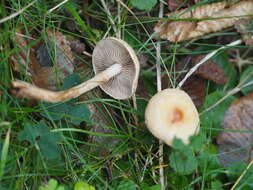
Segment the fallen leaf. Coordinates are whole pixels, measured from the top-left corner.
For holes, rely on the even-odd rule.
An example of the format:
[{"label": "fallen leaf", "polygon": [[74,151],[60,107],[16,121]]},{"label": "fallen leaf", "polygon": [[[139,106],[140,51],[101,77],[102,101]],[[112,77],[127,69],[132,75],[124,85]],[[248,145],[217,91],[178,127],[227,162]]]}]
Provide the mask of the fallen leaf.
[{"label": "fallen leaf", "polygon": [[203,107],[201,106],[203,105],[205,98],[205,93],[206,95],[205,88],[206,90],[205,80],[197,76],[192,76],[186,81],[182,87],[182,89],[188,93],[197,108]]},{"label": "fallen leaf", "polygon": [[[197,69],[194,74],[198,75],[199,76],[204,79],[210,80],[215,83],[217,84],[224,85],[228,80],[224,73],[224,70],[211,60],[209,60]],[[200,55],[202,56],[197,56],[192,59],[192,67],[193,67],[200,62],[199,61],[205,57],[204,55]]]},{"label": "fallen leaf", "polygon": [[239,20],[235,23],[235,27],[238,32],[241,33],[243,41],[244,41],[246,45],[252,46],[253,44],[253,23],[251,19],[241,19]]},{"label": "fallen leaf", "polygon": [[[29,76],[31,79],[37,86],[48,89],[55,89],[58,85],[65,77],[73,72],[74,68],[72,64],[74,58],[70,46],[70,42],[68,42],[63,34],[59,32],[53,32],[50,30],[46,31],[48,36],[44,42],[35,43],[36,38],[38,34],[34,34],[30,36],[26,35],[22,29],[17,29],[16,35],[13,40],[15,41],[20,50],[19,54],[12,55],[10,59],[14,70],[18,72],[24,73]],[[36,45],[29,46],[30,43],[34,43]]]},{"label": "fallen leaf", "polygon": [[[89,135],[88,138],[88,142],[93,144],[97,146],[89,146],[89,150],[95,155],[102,158],[109,155],[120,141],[120,139],[116,137],[112,137],[116,135],[116,131],[111,127],[110,126],[112,125],[108,119],[109,117],[113,117],[116,122],[115,114],[114,116],[114,111],[108,107],[104,107],[102,104],[98,103],[96,104],[89,104],[89,109],[91,110],[91,114],[92,126],[91,131],[94,132],[94,135]],[[108,111],[105,110],[109,109],[110,110],[109,112],[113,114],[109,116],[107,115]],[[99,134],[112,135],[112,136],[104,136],[99,135]]]},{"label": "fallen leaf", "polygon": [[[187,79],[181,88],[188,93],[197,108],[203,107],[201,106],[203,105],[205,98],[205,80],[198,76],[194,74]],[[191,65],[192,57],[190,56],[187,57],[177,63],[176,68],[177,73],[178,71],[177,81],[179,81],[183,79],[185,75],[189,70],[192,66]],[[165,84],[165,80],[168,85],[169,81],[169,80],[167,76],[165,77],[163,77],[163,84]],[[166,88],[169,86],[163,86]]]},{"label": "fallen leaf", "polygon": [[173,11],[179,8],[181,8],[182,4],[183,6],[184,0],[168,0],[168,9],[171,11]]},{"label": "fallen leaf", "polygon": [[205,101],[203,106],[204,110],[209,109],[211,106],[212,107],[209,111],[205,112],[200,116],[201,124],[205,129],[206,127],[206,131],[210,137],[217,137],[219,131],[218,131],[221,127],[221,122],[223,121],[226,110],[228,109],[231,104],[235,99],[235,97],[231,96],[227,98],[216,106],[214,107],[213,107],[212,106],[225,96],[226,96],[226,93],[222,91],[217,90],[217,91],[211,93],[206,96]]},{"label": "fallen leaf", "polygon": [[247,162],[253,159],[252,143],[253,141],[253,125],[252,127],[253,119],[253,93],[250,94],[239,99],[232,103],[228,110],[226,111],[224,119],[222,123],[223,131],[219,136],[217,140],[219,147],[219,158],[222,164],[222,165],[226,166],[231,165],[238,162]]},{"label": "fallen leaf", "polygon": [[[216,64],[212,60],[208,61],[196,70],[192,76],[188,78],[182,87],[182,89],[186,91],[192,99],[196,107],[199,108],[203,105],[205,98],[205,79],[210,80],[218,84],[225,84],[228,80],[224,73],[223,69]],[[182,60],[177,63],[176,68],[177,72],[179,73],[178,78],[177,80],[180,81],[190,69],[196,65],[196,64],[205,56],[201,55],[195,57],[189,56]]]},{"label": "fallen leaf", "polygon": [[[216,3],[201,5],[194,8],[190,10],[188,9],[182,9],[178,11],[168,14],[168,18],[179,19],[204,19],[202,20],[162,20],[157,23],[154,29],[157,34],[162,38],[174,42],[178,42],[194,38],[199,37],[208,33],[215,32],[219,31],[225,28],[233,26],[242,16],[249,15],[253,15],[253,1],[249,0],[244,0],[237,3],[232,3],[230,4],[225,1]],[[230,18],[223,18],[228,17]]]},{"label": "fallen leaf", "polygon": [[76,53],[77,54],[81,55],[85,50],[85,44],[80,41],[79,39],[73,38],[68,38],[67,40],[69,41],[71,49],[71,51]]}]

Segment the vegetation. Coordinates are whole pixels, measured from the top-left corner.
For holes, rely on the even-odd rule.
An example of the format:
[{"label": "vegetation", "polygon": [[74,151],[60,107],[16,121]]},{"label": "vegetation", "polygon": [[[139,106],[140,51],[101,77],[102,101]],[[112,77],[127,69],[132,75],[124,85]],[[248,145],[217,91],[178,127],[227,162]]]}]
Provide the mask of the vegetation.
[{"label": "vegetation", "polygon": [[[253,46],[239,43],[231,47],[225,45],[241,39],[240,33],[232,27],[187,41],[173,43],[163,39],[159,39],[153,29],[156,23],[167,18],[159,18],[162,7],[157,0],[88,0],[84,1],[72,0],[67,1],[51,0],[0,0],[0,146],[0,190],[7,190],[140,190],[162,190],[161,180],[165,182],[165,189],[182,190],[224,190],[228,189],[245,190],[253,189],[253,170],[250,153],[252,146],[252,135],[246,138],[242,134],[251,135],[253,130],[242,125],[232,129],[226,128],[223,121],[230,106],[236,99],[241,110],[246,109],[253,110],[252,98],[248,98],[248,103],[242,103],[241,98],[249,95],[253,92],[252,81]],[[136,94],[133,98],[126,100],[117,100],[108,96],[99,89],[94,90],[78,98],[62,103],[53,103],[39,102],[29,99],[16,97],[10,82],[15,79],[22,80],[54,90],[68,89],[93,76],[91,56],[96,43],[109,35],[123,39],[135,50],[140,60],[141,67],[139,83]],[[160,65],[162,70],[160,79],[164,88],[175,88],[183,78],[177,75],[184,72],[186,67],[178,68],[179,63],[185,65],[195,56],[205,55],[222,47],[211,59],[215,66],[209,66],[199,75],[193,74],[182,87],[199,103],[198,109],[200,117],[200,133],[192,138],[187,146],[177,139],[173,140],[173,148],[163,144],[162,165],[158,139],[152,136],[145,126],[145,109],[149,100],[157,91],[157,75],[156,64]],[[218,1],[211,0],[192,1],[185,0],[176,8],[187,7],[194,7]],[[243,111],[235,116],[252,125],[252,113]],[[235,143],[239,139],[246,139],[248,144],[243,141],[234,144],[220,136],[224,131],[234,132],[230,137]],[[209,79],[217,72],[223,82],[219,83],[217,77]],[[169,11],[164,0],[164,14]],[[224,147],[223,141],[230,142]],[[185,22],[193,21],[185,18]],[[251,27],[247,32],[253,32]],[[195,67],[193,62],[190,68]]]}]

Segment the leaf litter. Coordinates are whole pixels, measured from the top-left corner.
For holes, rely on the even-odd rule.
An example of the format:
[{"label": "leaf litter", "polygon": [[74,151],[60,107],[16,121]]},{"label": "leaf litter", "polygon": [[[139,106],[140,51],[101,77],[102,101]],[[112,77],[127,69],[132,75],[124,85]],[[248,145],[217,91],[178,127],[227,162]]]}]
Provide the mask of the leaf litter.
[{"label": "leaf litter", "polygon": [[[252,17],[253,13],[253,1],[249,0],[243,0],[236,3],[230,3],[225,1],[221,2],[202,5],[196,7],[192,9],[183,9],[167,14],[168,20],[162,20],[157,23],[154,29],[155,31],[161,38],[166,39],[172,42],[179,42],[199,37],[209,33],[216,32],[220,31],[226,28],[233,26],[239,20],[243,17]],[[183,19],[181,20],[175,20],[177,19]]]},{"label": "leaf litter", "polygon": [[[39,37],[38,34],[33,34],[30,36],[25,35],[24,31],[20,28],[18,28],[13,40],[18,43],[15,44],[20,48],[20,52],[11,56],[11,62],[14,70],[18,72],[25,70],[28,75],[35,84],[40,87],[50,89],[56,89],[60,80],[61,82],[65,77],[73,72],[74,68],[72,63],[74,58],[70,47],[70,43],[66,39],[64,35],[60,32],[54,32],[50,30],[47,31],[47,36],[44,42],[34,43],[36,42],[34,41]],[[32,43],[36,44],[31,46]]]},{"label": "leaf litter", "polygon": [[[73,73],[73,66],[68,66],[69,61],[73,62],[73,56],[67,57],[62,56],[71,49],[70,53],[76,52],[77,54],[81,54],[85,49],[85,45],[80,43],[80,41],[75,39],[71,40],[67,39],[70,43],[60,42],[55,43],[55,34],[59,32],[52,32],[53,38],[49,38],[44,42],[39,45],[32,46],[30,52],[28,52],[22,48],[22,50],[17,57],[11,57],[16,63],[21,61],[22,69],[30,76],[35,73],[33,72],[27,63],[35,60],[36,58],[40,67],[52,67],[54,59],[63,61],[62,69],[67,68],[69,73],[63,72],[64,77],[60,78],[60,82],[69,75]],[[104,115],[106,109],[102,103],[88,104],[86,108],[90,113],[84,116],[82,114],[83,109],[81,108],[83,104],[79,104],[78,100],[87,100],[87,97],[83,96],[64,105],[57,107],[57,105],[50,106],[46,105],[46,111],[51,114],[51,118],[44,115],[47,119],[51,120],[53,115],[62,115],[60,118],[52,119],[56,121],[61,119],[65,116],[70,116],[70,118],[80,118],[76,121],[70,120],[72,124],[82,127],[81,122],[84,121],[93,120],[92,126],[93,124],[92,132],[98,133],[115,134],[115,131],[110,128],[110,122],[106,119],[107,115]],[[205,101],[206,92],[206,79],[220,85],[226,84],[228,79],[224,74],[224,69],[218,67],[216,63],[212,63],[207,62],[194,73],[194,75],[187,80],[183,87],[191,96],[196,106],[201,107]],[[232,25],[228,22],[225,24],[215,19],[218,22],[199,21],[170,21],[167,23],[171,23],[172,29],[178,25],[180,31],[182,29],[182,34],[177,35],[177,31],[173,31],[174,35],[172,38],[175,42],[195,38],[190,35],[193,31],[188,34],[184,31],[196,29],[199,24],[207,23],[214,24],[211,31],[210,26],[201,26],[207,29],[206,31],[200,31],[197,37],[211,32],[215,32]],[[191,151],[187,150],[188,151],[177,152],[173,152],[170,157],[171,161],[171,166],[178,174],[190,174],[197,169],[199,160],[197,160]],[[227,3],[220,11],[219,6],[215,7],[216,3],[212,6],[208,4],[203,6],[206,10],[199,11],[200,18],[209,19],[209,17],[217,18],[228,13],[225,14],[219,13],[223,11],[227,12],[231,11],[236,4]],[[100,145],[110,146],[115,144],[107,136],[106,138],[94,135],[89,135],[89,142]],[[21,132],[30,134],[32,130],[35,135],[32,135],[29,140],[29,136],[23,137],[22,141],[26,140],[31,142],[36,143],[38,137],[37,132],[30,127],[27,127]],[[205,118],[211,122],[212,119],[218,117],[218,118],[214,125],[216,125],[223,117],[219,110],[213,109],[211,114]],[[203,107],[209,106],[217,101],[217,96],[224,93],[218,91],[206,97],[206,102],[209,102]],[[234,150],[236,151],[239,145],[229,145],[221,148],[219,143],[219,148],[221,155]],[[156,1],[152,1],[152,6],[140,3],[144,1],[134,2],[137,3],[135,7],[141,10],[150,10],[154,6]],[[102,156],[109,155],[112,149],[107,149],[95,148],[91,151],[97,151]],[[180,70],[188,69],[192,67],[197,63],[201,56],[197,57],[193,57],[190,63],[190,66]],[[169,16],[175,14],[183,14],[178,18],[184,18],[184,15],[187,15],[187,8],[170,14]],[[19,43],[24,45],[19,47],[29,47],[28,39],[25,38]],[[45,82],[45,86],[54,88],[58,88],[60,85],[56,83],[54,84]],[[233,158],[221,158],[233,160],[237,156],[244,161],[246,153],[243,150],[241,157],[237,155]],[[20,64],[14,64],[13,69],[18,72],[23,73],[20,68]],[[141,96],[147,98],[150,92],[146,90]],[[232,101],[230,100],[221,110],[225,112],[227,105]],[[79,107],[76,111],[76,115],[71,115],[75,107]],[[185,17],[192,19],[199,18],[192,14],[190,17]],[[248,32],[238,30],[243,36]],[[222,135],[224,136],[222,140],[217,142],[223,143],[224,137],[227,142],[226,135]],[[179,4],[170,10],[179,8],[181,8]],[[203,156],[203,160],[211,157],[206,153],[207,157]],[[179,154],[180,159],[176,159],[175,154]],[[197,12],[193,7],[191,14]],[[51,55],[50,51],[56,52],[56,55]],[[68,45],[64,48],[60,48],[61,45]],[[248,30],[249,32],[248,25],[243,25]],[[236,140],[240,136],[231,138]],[[241,137],[236,141],[243,141]],[[145,60],[145,67],[148,67],[148,65]],[[240,20],[234,24],[236,25],[242,20]],[[22,133],[20,132],[20,137],[22,140]],[[245,39],[245,44],[249,43]],[[56,79],[55,74],[52,78]],[[175,3],[180,0],[174,0]],[[245,3],[250,1],[241,1]],[[180,166],[176,165],[181,162]],[[191,4],[195,3],[191,0]],[[199,0],[195,0],[196,4]],[[211,15],[207,15],[209,11]],[[64,34],[56,34],[60,36]],[[52,56],[52,60],[48,58]],[[113,110],[109,110],[109,112],[113,112]],[[54,107],[57,109],[50,109]],[[210,122],[208,126],[212,125]],[[240,23],[240,28],[242,28]],[[251,41],[247,38],[249,42]],[[65,85],[63,81],[63,86]],[[66,109],[68,107],[71,109]],[[188,168],[188,163],[190,167]]]},{"label": "leaf litter", "polygon": [[252,127],[253,119],[253,93],[250,94],[239,99],[233,102],[228,109],[225,114],[224,119],[222,123],[223,130],[219,136],[217,140],[218,145],[219,149],[219,158],[223,166],[228,166],[234,164],[238,162],[248,162],[253,159],[253,154],[252,150],[253,144],[252,145],[253,139],[253,125]]},{"label": "leaf litter", "polygon": [[[191,77],[186,80],[186,81],[182,87],[182,89],[186,91],[190,96],[192,99],[197,108],[203,107],[202,106],[205,100],[206,80],[209,80],[217,84],[222,85],[226,84],[228,80],[228,79],[225,74],[223,69],[217,64],[213,61],[209,60],[195,71]],[[177,80],[181,80],[189,70],[191,68],[195,66],[204,56],[205,55],[199,55],[197,56],[189,56],[178,62],[176,66],[176,69],[179,74]]]}]

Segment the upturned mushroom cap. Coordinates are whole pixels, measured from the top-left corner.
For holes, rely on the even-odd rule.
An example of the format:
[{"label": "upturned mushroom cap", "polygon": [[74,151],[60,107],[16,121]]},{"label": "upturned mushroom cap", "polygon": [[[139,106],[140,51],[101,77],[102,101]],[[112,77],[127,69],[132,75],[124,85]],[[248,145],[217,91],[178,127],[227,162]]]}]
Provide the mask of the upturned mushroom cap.
[{"label": "upturned mushroom cap", "polygon": [[96,46],[93,52],[92,59],[93,68],[95,73],[99,73],[99,72],[103,71],[112,65],[117,63],[121,65],[122,71],[117,75],[101,85],[100,86],[106,93],[116,99],[126,99],[132,96],[136,90],[140,68],[138,59],[134,51],[127,43],[122,40],[115,38],[111,37],[100,41]]},{"label": "upturned mushroom cap", "polygon": [[166,143],[171,146],[173,142],[174,137],[182,140],[186,145],[189,141],[189,137],[198,133],[199,131],[199,118],[197,110],[194,104],[188,94],[183,91],[179,89],[165,89],[152,97],[147,106],[145,114],[145,121],[148,128],[154,136],[162,140]]}]

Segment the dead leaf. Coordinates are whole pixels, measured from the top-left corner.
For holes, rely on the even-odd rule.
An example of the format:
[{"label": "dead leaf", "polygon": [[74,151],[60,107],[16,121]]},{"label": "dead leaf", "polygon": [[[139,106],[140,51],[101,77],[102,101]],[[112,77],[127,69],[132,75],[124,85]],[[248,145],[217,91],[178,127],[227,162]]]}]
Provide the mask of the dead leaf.
[{"label": "dead leaf", "polygon": [[[237,162],[247,162],[253,159],[252,143],[253,141],[253,100],[253,93],[252,93],[232,103],[228,110],[226,111],[222,125],[224,130],[218,137],[217,141],[219,148],[219,158],[223,166],[227,166]],[[228,131],[232,129],[234,131]]]},{"label": "dead leaf", "polygon": [[[215,32],[219,31],[225,28],[233,26],[242,16],[249,15],[253,15],[253,1],[249,0],[244,0],[237,3],[233,3],[229,4],[225,1],[216,3],[202,5],[192,9],[191,10],[187,9],[182,9],[166,15],[170,18],[183,19],[203,19],[205,20],[193,21],[189,21],[183,20],[179,21],[175,20],[175,21],[171,20],[165,21],[166,20],[159,21],[156,25],[154,29],[157,34],[162,38],[174,42],[178,42],[194,38],[199,37],[208,33]],[[227,16],[229,18],[223,18]]]},{"label": "dead leaf", "polygon": [[[182,87],[182,89],[186,91],[189,94],[193,101],[196,107],[199,108],[203,105],[205,98],[205,86],[206,88],[205,81],[206,79],[218,84],[225,84],[228,80],[228,79],[224,74],[224,73],[223,69],[213,62],[214,61],[209,60],[195,71],[193,75],[189,78],[186,81]],[[200,61],[204,56],[205,55],[201,55],[197,56],[194,57],[190,56],[189,56],[178,62],[176,66],[176,70],[179,74],[178,73],[177,81],[178,81],[182,80],[186,73]]]},{"label": "dead leaf", "polygon": [[235,27],[238,32],[241,33],[243,41],[244,41],[246,45],[251,45],[252,47],[253,43],[253,23],[251,19],[242,19],[238,20],[235,24]]},{"label": "dead leaf", "polygon": [[77,54],[81,55],[85,50],[85,44],[80,41],[79,39],[73,38],[69,38],[67,39],[70,43],[71,50]]},{"label": "dead leaf", "polygon": [[[228,80],[224,73],[224,70],[216,64],[211,60],[208,61],[196,70],[195,74],[199,76],[204,79],[210,80],[215,83],[217,84],[224,85]],[[202,56],[197,56],[192,59],[192,67],[199,63],[199,61],[205,57],[204,55],[200,55]]]},{"label": "dead leaf", "polygon": [[188,93],[194,103],[197,108],[201,108],[204,102],[205,98],[205,88],[206,90],[205,80],[197,76],[191,76],[184,84],[182,87],[182,89]]},{"label": "dead leaf", "polygon": [[[38,36],[32,36],[25,35],[25,33],[22,29],[18,29],[15,36],[13,40],[17,43],[16,44],[21,50],[18,54],[12,55],[10,59],[14,70],[18,72],[24,73],[29,76],[31,79],[37,86],[48,89],[56,89],[60,81],[68,75],[73,73],[74,68],[72,63],[74,58],[70,46],[70,42],[68,42],[63,34],[59,32],[53,32],[50,30],[47,31],[48,36],[45,40],[45,42],[40,42],[30,47],[29,48],[29,43],[34,42],[35,44],[35,40]],[[56,64],[54,64],[54,60],[56,60]]]},{"label": "dead leaf", "polygon": [[[109,126],[113,125],[108,118],[113,118],[113,119],[115,123],[116,119],[114,116],[115,113],[110,107],[98,102],[96,103],[91,103],[87,104],[90,112],[91,114],[92,126],[87,130],[100,134],[114,135],[117,133]],[[108,136],[102,136],[94,134],[95,135],[89,134],[85,140],[89,143],[96,145],[96,146],[85,146],[93,155],[94,156],[101,158],[103,158],[109,155],[116,145],[119,143],[120,139],[116,137]],[[88,100],[84,95],[80,97],[81,101]],[[101,94],[102,90],[97,90],[99,94]]]},{"label": "dead leaf", "polygon": [[173,11],[179,8],[180,8],[180,7],[184,2],[184,0],[168,0],[168,9],[171,11]]},{"label": "dead leaf", "polygon": [[143,98],[148,98],[149,96],[149,92],[147,88],[145,86],[144,80],[143,79],[139,79],[138,81],[138,85],[136,91],[136,95],[137,95]]}]

